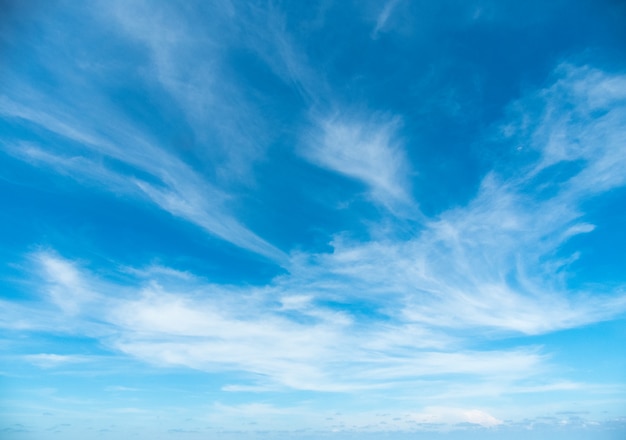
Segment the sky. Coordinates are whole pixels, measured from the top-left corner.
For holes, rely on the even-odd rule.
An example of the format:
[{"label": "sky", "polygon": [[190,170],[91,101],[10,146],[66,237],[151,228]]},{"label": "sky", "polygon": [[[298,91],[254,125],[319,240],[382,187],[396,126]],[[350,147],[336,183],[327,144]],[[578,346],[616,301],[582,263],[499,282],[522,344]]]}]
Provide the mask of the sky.
[{"label": "sky", "polygon": [[537,1],[474,0],[166,1],[2,1],[0,14],[0,437],[9,440],[88,439],[369,439],[373,440],[564,439],[618,440],[626,437],[626,4],[617,0]]}]

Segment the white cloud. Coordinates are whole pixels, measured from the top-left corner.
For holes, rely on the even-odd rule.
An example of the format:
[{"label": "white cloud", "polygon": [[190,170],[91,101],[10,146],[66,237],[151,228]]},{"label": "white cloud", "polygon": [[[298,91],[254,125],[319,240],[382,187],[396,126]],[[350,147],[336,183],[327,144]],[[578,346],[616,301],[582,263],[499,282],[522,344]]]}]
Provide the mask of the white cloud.
[{"label": "white cloud", "polygon": [[25,355],[24,359],[28,362],[43,368],[52,368],[64,365],[70,364],[87,362],[91,359],[87,356],[75,355],[63,355],[47,353],[40,353],[42,354]]},{"label": "white cloud", "polygon": [[268,143],[271,138],[262,118],[255,109],[255,103],[246,98],[246,90],[237,83],[223,60],[225,50],[231,40],[240,38],[238,26],[231,26],[233,14],[238,14],[238,19],[244,21],[243,14],[229,2],[216,2],[211,5],[211,13],[204,16],[203,22],[199,23],[172,4],[154,4],[142,1],[102,1],[97,13],[107,26],[112,25],[133,44],[138,43],[145,51],[149,60],[147,69],[162,88],[175,102],[194,135],[194,145],[183,145],[183,149],[191,149],[197,157],[219,165],[215,170],[218,180],[223,183],[240,182],[253,183],[253,164],[263,157]]},{"label": "white cloud", "polygon": [[[18,105],[5,97],[0,104],[4,116],[24,119],[78,144],[61,153],[33,143],[8,146],[9,153],[24,160],[44,165],[113,190],[147,198],[169,213],[185,219],[234,244],[285,263],[291,272],[262,287],[219,286],[175,269],[123,270],[135,277],[131,286],[100,279],[75,263],[43,251],[32,259],[40,271],[40,288],[50,303],[37,307],[18,307],[7,301],[2,324],[12,329],[38,328],[35,322],[42,315],[48,324],[69,321],[61,330],[92,334],[113,349],[153,364],[184,366],[204,371],[239,371],[250,375],[252,384],[230,384],[225,390],[288,389],[324,391],[370,391],[393,388],[414,391],[417,381],[445,375],[471,376],[470,381],[489,384],[494,394],[552,391],[580,385],[554,380],[548,385],[528,385],[536,375],[550,370],[549,358],[542,348],[526,347],[481,351],[467,348],[475,338],[498,338],[522,334],[535,335],[609,319],[626,311],[624,288],[599,292],[585,285],[573,291],[562,275],[581,254],[559,255],[563,244],[578,234],[593,233],[595,226],[586,221],[581,206],[587,198],[626,184],[626,112],[624,78],[590,69],[564,66],[556,83],[517,102],[505,132],[507,141],[535,151],[540,158],[508,176],[489,172],[473,200],[424,223],[419,233],[403,241],[382,232],[376,242],[355,242],[339,236],[332,241],[333,253],[285,255],[240,224],[226,207],[226,195],[178,158],[112,116],[100,129],[83,124],[70,112],[48,102],[44,110]],[[379,115],[362,118],[339,115],[318,120],[302,154],[315,164],[363,183],[373,200],[395,213],[412,205],[407,159],[398,133],[400,120]],[[419,422],[469,423],[492,427],[502,422],[481,408],[431,407],[414,416]],[[100,157],[116,159],[137,172],[131,177],[97,162]],[[422,398],[449,395],[456,382],[442,379],[437,391],[424,391]],[[571,166],[577,164],[559,181],[543,178],[542,174],[559,165]],[[257,413],[282,413],[271,406],[238,408]],[[64,358],[45,353],[34,360],[60,363]],[[62,316],[48,320],[49,304],[59,307]],[[464,397],[481,394],[478,387],[466,387]],[[93,331],[93,321],[106,328],[107,332]],[[359,316],[354,305],[370,309]],[[169,78],[167,60],[161,74]]]},{"label": "white cloud", "polygon": [[[63,329],[89,328],[90,335],[104,335],[111,348],[158,365],[181,365],[205,371],[244,371],[263,379],[229,386],[233,390],[259,386],[324,391],[371,390],[394,387],[434,375],[465,375],[499,382],[501,393],[529,388],[521,382],[545,371],[550,362],[540,348],[518,347],[494,351],[467,350],[471,338],[502,337],[515,333],[538,334],[608,319],[626,310],[626,297],[619,291],[572,291],[554,271],[564,272],[572,258],[557,256],[558,247],[577,234],[593,232],[593,226],[583,220],[578,202],[608,186],[585,179],[585,172],[610,158],[621,160],[615,142],[587,147],[583,137],[579,148],[597,151],[586,155],[586,164],[565,180],[562,186],[546,198],[535,193],[537,167],[530,166],[507,180],[494,172],[486,176],[476,197],[467,206],[455,208],[424,224],[421,234],[404,241],[382,235],[378,241],[363,243],[336,237],[331,254],[292,254],[289,273],[262,287],[218,286],[188,273],[183,276],[167,268],[143,270],[122,269],[135,278],[132,287],[101,279],[53,253],[40,252],[33,259],[41,271],[42,289],[73,324]],[[355,127],[334,121],[327,128],[331,135],[311,154],[326,166],[367,183],[383,203],[407,194],[398,179],[401,153],[393,147],[392,125]],[[162,197],[179,192],[181,198],[157,202],[166,209],[202,225],[191,205],[205,213],[198,189],[203,183],[181,163],[174,160],[170,169],[160,163],[171,158],[154,149],[155,157],[143,168],[163,181]],[[619,139],[625,125],[614,125],[621,104],[609,101],[614,108],[600,116],[578,122],[577,131],[588,132],[581,124],[615,132],[606,138]],[[365,144],[366,155],[342,151],[354,139]],[[541,93],[554,107],[562,94]],[[547,131],[545,118],[540,118],[534,129],[539,133]],[[113,144],[101,143],[120,159],[125,157]],[[28,328],[28,319],[20,315],[13,320]],[[371,310],[363,314],[355,313],[353,305]],[[621,183],[619,176],[612,176],[610,188]],[[90,327],[97,320],[108,332]],[[375,165],[381,161],[387,164],[380,172]],[[144,164],[131,154],[131,164]],[[16,316],[27,309],[10,309]],[[581,180],[591,186],[583,192]],[[48,117],[46,126],[57,127]]]},{"label": "white cloud", "polygon": [[479,425],[485,427],[492,427],[502,424],[503,422],[487,412],[477,409],[468,409],[448,407],[426,407],[422,413],[411,414],[411,418],[418,423],[439,423],[452,424],[464,422]]},{"label": "white cloud", "polygon": [[[561,246],[576,235],[593,232],[596,226],[584,220],[581,204],[596,194],[624,185],[626,164],[626,105],[620,93],[597,98],[598,90],[612,90],[624,83],[617,77],[587,68],[558,68],[559,79],[552,86],[523,98],[513,106],[514,131],[508,130],[507,141],[512,145],[529,145],[540,153],[538,160],[507,175],[499,175],[497,171],[487,174],[475,198],[465,206],[452,209],[426,222],[419,236],[400,242],[392,236],[368,243],[354,242],[339,237],[333,242],[334,252],[302,260],[294,271],[307,283],[327,292],[332,289],[349,298],[386,298],[385,311],[396,318],[432,328],[453,328],[538,334],[612,318],[626,309],[624,289],[597,291],[598,285],[573,290],[567,286],[568,265],[585,256],[578,252],[559,256]],[[357,175],[374,173],[374,165],[361,167],[337,161],[335,167]],[[540,174],[554,166],[569,166],[570,170],[557,182]],[[335,158],[323,159],[321,148],[319,158],[333,165]],[[383,170],[380,176],[394,175]]]},{"label": "white cloud", "polygon": [[[208,182],[187,164],[125,124],[112,113],[102,117],[109,123],[100,122],[98,130],[89,122],[80,122],[76,114],[70,114],[47,101],[45,97],[40,96],[35,99],[47,110],[42,112],[4,98],[0,102],[0,112],[6,116],[28,121],[65,138],[76,145],[76,150],[50,149],[33,142],[27,143],[6,144],[5,151],[15,157],[39,166],[47,166],[56,171],[101,187],[110,191],[148,199],[165,211],[197,225],[208,232],[242,248],[258,253],[278,262],[284,262],[286,257],[282,252],[252,232],[231,215],[226,205],[226,194]],[[102,162],[103,157],[111,158],[128,166],[129,170],[124,172]],[[107,134],[99,134],[104,128]]]},{"label": "white cloud", "polygon": [[392,210],[411,205],[408,162],[398,131],[401,123],[399,119],[374,114],[364,118],[355,116],[337,115],[319,119],[305,141],[301,153],[309,160],[318,165],[364,183],[368,188],[373,200]]},{"label": "white cloud", "polygon": [[[554,366],[543,347],[513,347],[497,350],[470,350],[465,347],[476,339],[471,329],[454,337],[446,335],[452,324],[414,324],[395,319],[393,323],[374,320],[364,322],[355,316],[348,320],[337,320],[332,309],[316,302],[325,295],[300,294],[296,284],[278,283],[259,288],[214,285],[201,278],[172,276],[169,270],[124,270],[125,280],[123,284],[97,277],[85,269],[52,253],[43,253],[30,260],[41,267],[62,267],[59,277],[44,270],[36,282],[43,293],[62,282],[67,295],[73,296],[72,289],[88,289],[93,306],[81,307],[72,315],[60,309],[61,320],[72,321],[72,325],[55,330],[96,337],[104,347],[156,366],[181,366],[208,372],[232,372],[222,390],[229,392],[260,393],[297,390],[350,394],[388,402],[391,408],[388,415],[356,410],[342,415],[334,415],[332,407],[320,410],[307,400],[298,405],[276,406],[263,402],[229,405],[216,404],[209,418],[223,426],[235,426],[243,420],[259,422],[255,426],[323,428],[370,432],[391,429],[399,431],[465,429],[456,425],[466,423],[488,428],[504,425],[500,418],[516,408],[503,408],[497,413],[474,402],[497,401],[506,396],[535,393],[545,394],[585,390],[605,396],[608,389],[560,379],[561,371]],[[64,368],[73,363],[91,360],[80,356],[43,353],[24,357],[28,361],[46,368]],[[89,323],[97,319],[107,331],[94,332]],[[127,391],[125,387],[110,387],[109,391]],[[444,327],[444,337],[436,329]],[[129,286],[129,273],[135,277]],[[33,306],[23,314],[37,310]]]},{"label": "white cloud", "polygon": [[47,280],[48,284],[47,292],[53,303],[62,309],[65,313],[72,314],[77,314],[80,310],[81,306],[94,299],[94,295],[90,290],[82,276],[71,262],[58,258],[51,254],[45,253],[35,254],[35,258],[44,272],[43,277]]},{"label": "white cloud", "polygon": [[[76,298],[85,289],[90,292],[90,306],[69,310],[59,303],[66,319],[73,320],[73,326],[63,330],[85,332],[99,338],[111,348],[150,363],[161,365],[179,365],[205,371],[242,371],[258,375],[260,382],[251,384],[231,384],[229,390],[235,391],[241,386],[287,388],[322,391],[346,391],[394,387],[396,382],[430,375],[453,374],[516,378],[532,376],[544,362],[543,356],[534,351],[516,350],[481,352],[462,351],[449,352],[450,340],[408,324],[363,326],[347,311],[339,312],[307,300],[300,295],[294,295],[293,302],[285,297],[287,286],[278,284],[263,289],[225,288],[207,283],[195,277],[182,279],[158,272],[137,272],[136,287],[121,285],[98,278],[72,263],[53,254],[41,253],[31,260],[42,266],[63,268],[59,275],[44,271],[39,281],[44,292],[49,291],[51,286],[61,289],[64,295]],[[91,327],[91,321],[98,321],[102,327],[98,333]],[[415,336],[421,335],[436,341],[415,341]],[[274,301],[282,293],[282,304]]]},{"label": "white cloud", "polygon": [[623,185],[626,181],[622,171],[626,163],[626,150],[622,147],[626,141],[623,128],[626,118],[626,79],[621,75],[607,73],[587,66],[578,67],[564,63],[556,69],[557,80],[551,86],[525,97],[513,106],[512,115],[516,122],[505,126],[505,133],[520,145],[540,153],[540,159],[524,178],[531,179],[554,165],[582,161],[582,170],[566,182],[559,197],[564,199],[585,197]]},{"label": "white cloud", "polygon": [[372,32],[372,38],[376,39],[381,31],[384,29],[390,17],[400,0],[390,0],[385,3],[383,8],[377,17],[375,26]]},{"label": "white cloud", "polygon": [[[94,57],[81,39],[67,39],[58,22],[43,16],[34,17],[44,32],[54,36],[47,42],[48,53],[40,53],[41,47],[24,42],[24,50],[64,87],[52,93],[11,71],[3,73],[4,90],[0,100],[0,114],[10,120],[33,125],[40,132],[48,132],[46,142],[12,140],[8,134],[3,145],[4,151],[31,164],[45,167],[115,193],[141,197],[154,203],[165,211],[196,224],[217,237],[281,263],[285,261],[285,254],[255,234],[233,216],[231,203],[237,198],[220,188],[254,184],[252,165],[262,157],[271,137],[255,104],[247,98],[247,91],[224,68],[221,49],[240,30],[222,18],[234,14],[233,6],[224,1],[210,7],[215,26],[195,22],[172,5],[135,2],[102,2],[95,7],[64,11],[68,14],[83,14],[91,20],[101,21],[102,27],[93,26],[103,32],[114,31],[118,40],[140,55],[126,61],[122,56],[106,60]],[[152,100],[168,109],[164,117],[176,118],[170,127],[146,127],[140,118],[129,117],[127,108],[116,103],[106,91],[115,88],[121,74],[142,77],[140,84],[147,105]],[[56,49],[61,53],[71,52],[76,55],[71,60],[50,56]],[[84,27],[84,41],[103,37]],[[178,140],[180,130],[193,132],[187,141]],[[107,86],[87,78],[101,78]]]}]

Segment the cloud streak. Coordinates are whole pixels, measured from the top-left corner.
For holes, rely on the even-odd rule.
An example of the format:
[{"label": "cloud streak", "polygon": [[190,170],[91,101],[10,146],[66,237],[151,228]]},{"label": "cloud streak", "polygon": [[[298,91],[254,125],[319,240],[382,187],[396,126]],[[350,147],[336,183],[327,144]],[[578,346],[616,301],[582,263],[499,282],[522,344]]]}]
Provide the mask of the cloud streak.
[{"label": "cloud streak", "polygon": [[[79,122],[75,115],[58,108],[44,97],[38,97],[37,102],[46,109],[45,113],[16,103],[6,98],[0,102],[0,110],[4,116],[35,124],[41,128],[64,138],[62,142],[65,148],[49,149],[38,143],[18,141],[5,144],[5,152],[34,165],[48,167],[58,172],[110,191],[143,198],[152,202],[165,211],[199,226],[211,234],[230,242],[237,246],[260,254],[280,263],[285,260],[284,254],[245,227],[231,214],[226,206],[227,195],[208,182],[189,166],[175,156],[147,140],[145,136],[124,125],[114,114],[106,114],[106,120],[110,121],[107,128],[100,125],[98,130]],[[109,158],[126,166],[127,173],[106,163],[102,158]]]},{"label": "cloud streak", "polygon": [[372,38],[374,39],[378,38],[379,32],[383,31],[393,12],[400,0],[389,0],[384,6],[377,18],[375,26],[372,32]]},{"label": "cloud streak", "polygon": [[408,162],[398,133],[401,123],[399,119],[376,115],[364,118],[353,115],[337,115],[329,117],[321,118],[316,122],[315,127],[307,136],[302,151],[303,156],[317,165],[361,182],[367,186],[371,200],[393,211],[408,207],[412,203],[410,191]]},{"label": "cloud streak", "polygon": [[[64,85],[60,91],[34,89],[27,79],[8,72],[3,75],[5,86],[0,97],[0,113],[13,128],[4,134],[3,151],[33,165],[44,167],[114,193],[144,198],[169,213],[199,226],[210,234],[281,264],[285,262],[285,254],[243,225],[233,214],[233,193],[221,189],[247,181],[251,175],[251,164],[262,156],[264,141],[262,123],[239,87],[226,81],[228,75],[220,70],[220,50],[215,46],[200,63],[195,57],[183,58],[182,53],[195,53],[199,46],[210,47],[211,36],[205,32],[194,37],[180,33],[183,17],[164,6],[155,10],[141,2],[135,2],[131,8],[106,8],[106,13],[94,20],[105,20],[104,33],[121,27],[124,31],[117,39],[149,56],[145,65],[129,65],[123,57],[105,62],[87,55],[80,41],[51,40],[52,45],[69,45],[78,55],[71,59],[55,58],[35,47],[24,48],[35,53],[49,76]],[[90,83],[83,79],[89,74],[104,75],[106,87],[115,88],[121,66],[131,67],[131,72],[154,66],[154,78],[146,78],[140,86],[153,85],[146,91],[157,103],[172,96],[179,105],[165,116],[184,120],[179,124],[195,130],[192,154],[182,155],[189,146],[163,142],[163,135],[146,128],[140,119],[128,116],[128,109],[113,102],[97,81]],[[13,130],[25,126],[33,127],[35,132],[48,135],[46,139],[21,139]],[[59,29],[59,23],[38,17],[47,33]],[[103,37],[91,28],[85,30],[85,40]],[[66,20],[76,20],[75,13],[68,10]],[[207,168],[213,169],[212,173],[202,172]],[[227,8],[219,11],[227,14]]]}]

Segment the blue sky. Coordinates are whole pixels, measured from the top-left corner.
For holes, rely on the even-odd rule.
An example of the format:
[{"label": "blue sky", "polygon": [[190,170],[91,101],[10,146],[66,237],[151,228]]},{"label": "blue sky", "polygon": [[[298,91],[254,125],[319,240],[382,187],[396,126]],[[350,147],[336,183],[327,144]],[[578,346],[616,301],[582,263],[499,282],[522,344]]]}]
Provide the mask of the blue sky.
[{"label": "blue sky", "polygon": [[0,23],[0,283],[0,434],[5,439],[354,439],[487,439],[491,438],[618,439],[626,435],[626,51],[626,7],[619,1],[225,1],[43,1],[3,2]]}]

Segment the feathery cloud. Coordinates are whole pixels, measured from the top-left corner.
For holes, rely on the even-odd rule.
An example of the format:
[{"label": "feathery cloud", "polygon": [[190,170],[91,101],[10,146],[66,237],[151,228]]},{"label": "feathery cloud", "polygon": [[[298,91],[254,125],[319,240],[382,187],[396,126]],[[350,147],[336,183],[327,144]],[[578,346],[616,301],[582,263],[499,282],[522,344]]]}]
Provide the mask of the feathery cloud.
[{"label": "feathery cloud", "polygon": [[318,120],[314,129],[309,133],[302,151],[303,156],[315,164],[364,183],[368,188],[371,198],[377,203],[393,211],[411,204],[408,163],[398,131],[401,124],[399,119],[375,114],[365,118],[354,116],[336,115]]}]

